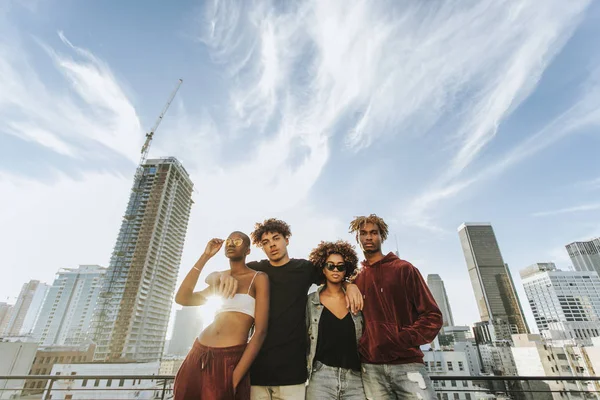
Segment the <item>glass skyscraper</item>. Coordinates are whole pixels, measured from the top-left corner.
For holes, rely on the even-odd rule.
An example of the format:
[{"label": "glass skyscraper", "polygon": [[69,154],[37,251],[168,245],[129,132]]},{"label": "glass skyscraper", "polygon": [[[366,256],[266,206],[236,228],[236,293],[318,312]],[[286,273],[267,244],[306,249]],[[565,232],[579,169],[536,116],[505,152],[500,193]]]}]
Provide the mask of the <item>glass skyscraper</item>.
[{"label": "glass skyscraper", "polygon": [[[487,321],[499,327],[508,324],[512,334],[529,333],[510,272],[502,257],[492,226],[488,223],[464,223],[459,227],[458,232],[480,315],[482,321]],[[499,339],[511,340],[509,332]],[[505,330],[497,328],[497,333]]]}]

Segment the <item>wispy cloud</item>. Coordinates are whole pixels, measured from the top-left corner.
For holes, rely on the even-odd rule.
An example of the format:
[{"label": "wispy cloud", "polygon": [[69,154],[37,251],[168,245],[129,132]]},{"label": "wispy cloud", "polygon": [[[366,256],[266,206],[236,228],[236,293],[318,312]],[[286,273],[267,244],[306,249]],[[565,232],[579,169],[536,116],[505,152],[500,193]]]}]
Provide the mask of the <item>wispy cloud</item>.
[{"label": "wispy cloud", "polygon": [[[427,208],[463,190],[471,184],[471,180],[456,180],[495,136],[499,125],[534,89],[546,67],[568,39],[590,1],[583,0],[566,3],[558,0],[547,2],[543,11],[535,0],[516,3],[494,2],[440,3],[436,4],[356,1],[352,2],[323,2],[310,0],[283,5],[266,2],[240,3],[226,0],[213,2],[207,5],[201,40],[212,50],[213,59],[226,66],[233,82],[230,101],[233,107],[232,123],[238,127],[259,127],[259,132],[284,148],[300,143],[307,148],[304,167],[315,180],[328,160],[327,144],[332,136],[342,133],[347,150],[362,151],[379,139],[393,137],[396,143],[402,143],[404,138],[426,134],[437,135],[446,146],[446,152],[437,151],[448,164],[439,169],[439,177],[427,192],[414,201],[411,212],[413,223],[433,226],[421,217]],[[276,157],[274,165],[285,166],[288,160],[285,149],[282,157]],[[453,130],[453,136],[445,129],[431,129],[441,124]]]},{"label": "wispy cloud", "polygon": [[[570,37],[589,2],[579,1],[567,5],[563,2],[546,3],[551,6],[540,12],[535,2],[516,4],[512,7],[503,8],[498,22],[492,25],[496,31],[497,39],[493,45],[497,49],[484,57],[488,63],[482,81],[481,97],[471,108],[465,121],[458,133],[462,143],[459,151],[452,161],[446,177],[454,177],[464,170],[496,135],[500,124],[536,87],[545,69]],[[497,14],[489,17],[498,18]]]},{"label": "wispy cloud", "polygon": [[554,210],[533,213],[532,216],[537,217],[541,217],[554,216],[564,214],[578,213],[590,211],[600,210],[600,203],[589,203],[591,204],[586,204],[575,206]]},{"label": "wispy cloud", "polygon": [[591,179],[579,182],[573,185],[579,189],[592,190],[600,189],[600,177],[592,179]]},{"label": "wispy cloud", "polygon": [[14,34],[5,34],[0,41],[0,133],[13,135],[27,141],[34,142],[62,155],[79,158],[101,156],[103,148],[135,160],[142,136],[139,119],[133,106],[108,66],[101,60],[88,51],[73,45],[61,31],[58,36],[66,47],[62,49],[72,54],[66,54],[51,47],[44,42],[37,40],[69,87],[67,92],[47,84],[40,77],[41,71],[31,64],[29,53],[22,51],[31,47],[25,46],[22,37]]},{"label": "wispy cloud", "polygon": [[431,210],[442,201],[456,196],[476,183],[488,180],[499,175],[514,165],[543,150],[569,135],[575,134],[587,128],[600,126],[600,68],[591,73],[588,79],[582,83],[580,95],[570,107],[552,120],[540,130],[531,135],[475,173],[465,174],[452,180],[435,184],[422,194],[414,199],[404,212],[408,222],[414,225],[432,229],[439,229],[435,223]]}]

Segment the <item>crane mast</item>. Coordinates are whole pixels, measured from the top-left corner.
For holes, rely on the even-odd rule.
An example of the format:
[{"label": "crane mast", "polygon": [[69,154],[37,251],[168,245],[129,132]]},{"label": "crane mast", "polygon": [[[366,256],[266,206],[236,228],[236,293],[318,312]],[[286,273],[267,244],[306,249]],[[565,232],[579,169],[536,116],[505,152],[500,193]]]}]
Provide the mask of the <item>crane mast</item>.
[{"label": "crane mast", "polygon": [[172,102],[184,80],[180,79],[172,92],[168,100],[159,116],[154,124],[148,133],[145,134],[146,138],[141,150],[141,156],[138,169],[142,166],[145,161],[146,161],[153,136],[161,123]]}]

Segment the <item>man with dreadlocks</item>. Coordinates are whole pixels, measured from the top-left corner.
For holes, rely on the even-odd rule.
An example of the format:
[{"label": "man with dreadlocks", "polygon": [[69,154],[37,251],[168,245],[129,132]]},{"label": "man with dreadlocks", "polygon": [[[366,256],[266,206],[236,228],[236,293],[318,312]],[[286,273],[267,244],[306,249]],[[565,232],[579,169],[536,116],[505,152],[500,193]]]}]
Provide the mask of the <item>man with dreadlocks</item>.
[{"label": "man with dreadlocks", "polygon": [[[321,277],[313,264],[306,259],[290,259],[287,248],[291,234],[290,226],[286,222],[271,217],[261,223],[255,223],[255,229],[251,234],[252,243],[264,250],[267,260],[247,263],[248,267],[267,274],[270,284],[270,308],[267,334],[263,345],[250,370],[251,392],[251,400],[296,400],[305,398],[305,385],[307,378],[307,366],[306,362],[307,342],[305,320],[308,291],[312,284],[321,282]],[[219,286],[222,294],[227,297],[237,289],[237,282],[227,273],[218,272],[207,276],[207,283]],[[355,314],[362,309],[362,296],[355,284],[344,282],[346,307]]]},{"label": "man with dreadlocks", "polygon": [[432,295],[420,273],[412,264],[399,258],[394,253],[382,254],[381,246],[388,236],[388,226],[383,219],[374,214],[357,217],[350,223],[350,233],[354,233],[366,259],[354,282],[356,283],[364,297],[364,307],[363,312],[365,323],[364,333],[359,343],[359,352],[361,356],[364,388],[368,399],[437,399],[423,362],[423,354],[419,347],[434,340],[442,326],[442,315]]}]

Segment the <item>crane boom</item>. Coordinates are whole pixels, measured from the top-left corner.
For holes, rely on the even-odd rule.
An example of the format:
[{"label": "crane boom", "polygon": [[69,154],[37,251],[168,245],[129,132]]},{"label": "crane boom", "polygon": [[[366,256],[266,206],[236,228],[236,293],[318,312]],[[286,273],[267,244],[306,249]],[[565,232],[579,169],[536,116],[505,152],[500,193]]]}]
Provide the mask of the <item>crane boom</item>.
[{"label": "crane boom", "polygon": [[147,156],[149,152],[149,148],[155,132],[157,130],[170,106],[180,87],[183,81],[180,78],[175,88],[172,92],[160,115],[151,129],[147,134],[146,132],[146,138],[141,150],[141,157],[139,165],[141,167],[146,160]]}]

